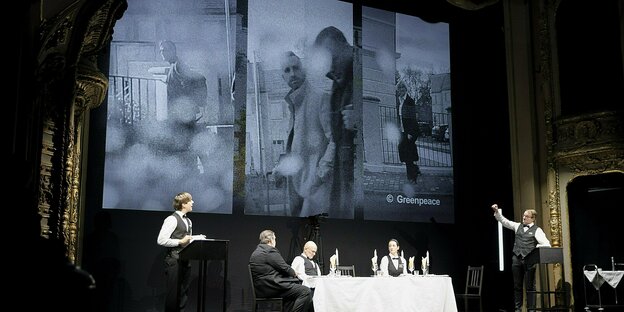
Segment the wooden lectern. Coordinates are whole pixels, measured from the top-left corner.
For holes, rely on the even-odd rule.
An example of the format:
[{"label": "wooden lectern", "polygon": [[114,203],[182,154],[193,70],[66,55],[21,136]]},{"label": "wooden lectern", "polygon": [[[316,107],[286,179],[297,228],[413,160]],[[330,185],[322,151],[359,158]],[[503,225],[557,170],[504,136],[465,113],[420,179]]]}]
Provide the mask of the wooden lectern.
[{"label": "wooden lectern", "polygon": [[563,248],[559,247],[538,247],[527,256],[527,262],[529,257],[531,259],[530,261],[534,263],[546,264],[559,263],[563,264]]},{"label": "wooden lectern", "polygon": [[224,261],[224,273],[223,288],[224,292],[223,297],[223,311],[226,311],[227,272],[228,264],[228,246],[229,240],[211,239],[206,239],[202,240],[195,240],[180,251],[180,259],[185,260],[198,260],[200,264],[199,269],[198,296],[197,311],[204,312],[206,303],[207,267],[207,261],[211,260]]},{"label": "wooden lectern", "polygon": [[[563,257],[563,248],[559,247],[541,247],[535,249],[527,256],[526,261],[532,263],[539,264],[540,279],[541,291],[536,291],[533,293],[541,295],[541,307],[530,308],[528,311],[568,311],[570,310],[566,284],[565,281],[564,262]],[[561,264],[561,290],[550,290],[550,283],[548,275],[548,264],[555,264],[557,263]],[[562,301],[560,305],[556,304],[558,296]],[[556,303],[552,306],[553,301]],[[551,298],[552,294],[555,298]]]}]

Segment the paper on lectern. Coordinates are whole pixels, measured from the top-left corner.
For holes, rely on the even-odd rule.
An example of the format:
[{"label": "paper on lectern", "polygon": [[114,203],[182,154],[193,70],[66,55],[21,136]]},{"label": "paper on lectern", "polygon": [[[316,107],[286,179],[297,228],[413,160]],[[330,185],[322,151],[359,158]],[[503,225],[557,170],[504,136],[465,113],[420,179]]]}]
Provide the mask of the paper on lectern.
[{"label": "paper on lectern", "polygon": [[196,235],[192,235],[191,238],[191,242],[195,241],[196,240],[207,240],[206,236],[202,234],[198,234]]}]

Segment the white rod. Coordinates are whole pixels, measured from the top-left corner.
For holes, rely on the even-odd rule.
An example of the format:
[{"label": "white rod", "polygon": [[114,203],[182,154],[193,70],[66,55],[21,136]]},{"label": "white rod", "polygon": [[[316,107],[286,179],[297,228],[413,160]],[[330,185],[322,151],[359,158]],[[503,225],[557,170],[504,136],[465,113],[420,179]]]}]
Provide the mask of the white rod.
[{"label": "white rod", "polygon": [[[498,243],[499,263],[499,271],[504,271],[504,262],[503,241],[503,230],[501,222],[497,222],[498,228]],[[502,216],[502,209],[499,209],[499,212]]]}]

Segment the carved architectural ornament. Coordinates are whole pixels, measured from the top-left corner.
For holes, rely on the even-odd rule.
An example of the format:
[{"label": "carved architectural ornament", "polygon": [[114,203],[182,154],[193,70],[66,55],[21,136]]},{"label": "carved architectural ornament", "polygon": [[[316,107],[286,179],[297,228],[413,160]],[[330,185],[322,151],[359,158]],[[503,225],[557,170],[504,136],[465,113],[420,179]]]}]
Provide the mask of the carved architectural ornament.
[{"label": "carved architectural ornament", "polygon": [[602,112],[593,114],[572,117],[558,120],[556,125],[557,133],[557,147],[555,157],[558,162],[576,174],[597,174],[616,170],[620,171],[624,170],[624,125],[622,121],[624,117],[621,112]]},{"label": "carved architectural ornament", "polygon": [[561,247],[562,223],[560,196],[561,184],[565,185],[568,181],[559,181],[561,169],[571,170],[578,175],[595,174],[616,170],[623,170],[623,164],[624,132],[622,124],[623,117],[621,113],[611,112],[604,112],[572,117],[563,117],[558,115],[560,104],[555,95],[559,93],[558,77],[552,74],[558,72],[555,52],[556,40],[556,16],[561,0],[552,0],[548,1],[534,1],[536,31],[534,35],[536,39],[536,48],[535,53],[537,60],[535,67],[537,86],[536,93],[539,104],[543,107],[544,143],[547,159],[546,182],[547,180],[550,234],[553,246]]},{"label": "carved architectural ornament", "polygon": [[[563,218],[568,216],[562,216],[562,208],[568,205],[560,201],[566,185],[576,176],[599,174],[615,171],[624,171],[624,117],[621,112],[605,112],[575,116],[563,116],[559,114],[561,105],[560,100],[559,80],[556,75],[559,71],[556,50],[556,17],[561,0],[531,1],[533,13],[536,18],[533,22],[535,29],[533,36],[535,40],[535,57],[536,105],[542,109],[543,119],[538,121],[544,128],[543,146],[546,156],[546,170],[545,174],[547,194],[546,200],[549,213],[547,222],[549,223],[551,243],[553,247],[563,247],[569,249],[569,241],[563,238]],[[554,276],[562,275],[561,264],[556,264]],[[567,280],[570,281],[571,264],[566,263]],[[567,172],[573,172],[573,177],[569,180],[560,180],[564,176],[569,179]]]},{"label": "carved architectural ornament", "polygon": [[41,236],[63,239],[68,251],[68,257],[73,263],[76,259],[80,216],[81,162],[84,130],[87,125],[86,112],[102,103],[108,86],[108,79],[97,69],[96,57],[110,40],[114,24],[128,6],[124,0],[99,0],[97,1],[76,1],[52,19],[41,23],[41,44],[38,56],[37,81],[39,93],[35,98],[43,110],[43,134],[39,196],[39,213],[41,217]]},{"label": "carved architectural ornament", "polygon": [[553,55],[555,14],[559,1],[534,1],[537,18],[535,22],[537,31],[533,34],[536,38],[536,49],[535,53],[537,58],[535,66],[536,76],[536,86],[537,104],[543,108],[543,121],[545,135],[544,140],[544,146],[546,153],[546,180],[548,196],[547,203],[549,214],[549,220],[551,243],[553,247],[561,247],[561,240],[562,230],[559,185],[559,173],[557,164],[554,155],[555,138],[554,137],[555,130],[553,126],[557,111],[556,106],[560,104],[556,102],[555,94],[558,92],[556,80],[553,74],[558,70],[554,68]]}]

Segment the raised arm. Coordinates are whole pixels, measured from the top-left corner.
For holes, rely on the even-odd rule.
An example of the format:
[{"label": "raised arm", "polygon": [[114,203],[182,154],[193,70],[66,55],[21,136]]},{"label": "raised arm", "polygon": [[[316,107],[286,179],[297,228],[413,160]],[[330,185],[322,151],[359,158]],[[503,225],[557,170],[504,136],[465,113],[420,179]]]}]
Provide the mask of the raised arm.
[{"label": "raised arm", "polygon": [[511,221],[506,218],[501,214],[497,204],[493,204],[491,207],[492,211],[493,209],[495,219],[503,225],[503,227],[516,231],[521,224],[521,223]]}]

